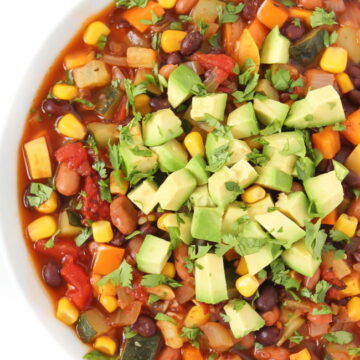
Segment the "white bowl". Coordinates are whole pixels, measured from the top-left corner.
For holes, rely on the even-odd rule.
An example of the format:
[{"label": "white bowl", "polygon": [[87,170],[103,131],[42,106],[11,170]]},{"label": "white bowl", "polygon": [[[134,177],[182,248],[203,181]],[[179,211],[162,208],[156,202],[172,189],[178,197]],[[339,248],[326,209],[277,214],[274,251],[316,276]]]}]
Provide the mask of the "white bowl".
[{"label": "white bowl", "polygon": [[[86,351],[86,346],[82,344],[70,328],[66,326],[56,319],[54,315],[54,307],[43,285],[40,281],[25,243],[19,217],[17,185],[17,163],[19,146],[26,118],[33,99],[48,70],[60,52],[70,41],[86,19],[99,11],[109,4],[111,0],[81,0],[76,2],[75,7],[67,13],[59,14],[61,19],[57,25],[52,31],[29,66],[25,76],[14,99],[21,99],[21,107],[18,101],[13,103],[10,109],[9,115],[0,138],[0,159],[1,169],[0,204],[0,235],[2,258],[6,261],[24,296],[34,311],[38,318],[61,345],[68,354],[67,359],[81,359]],[[35,338],[37,334],[29,334],[34,337],[35,343],[40,344]],[[28,59],[24,56],[24,64]]]}]

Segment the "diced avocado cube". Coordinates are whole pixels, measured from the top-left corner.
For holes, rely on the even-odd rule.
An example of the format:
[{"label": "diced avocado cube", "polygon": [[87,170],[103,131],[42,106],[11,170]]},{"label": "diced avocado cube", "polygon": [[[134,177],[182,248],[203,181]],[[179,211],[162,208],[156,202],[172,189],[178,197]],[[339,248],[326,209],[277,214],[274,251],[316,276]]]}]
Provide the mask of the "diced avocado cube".
[{"label": "diced avocado cube", "polygon": [[221,236],[222,218],[224,211],[222,208],[204,207],[195,207],[192,222],[191,233],[193,238],[215,242],[221,242]]},{"label": "diced avocado cube", "polygon": [[157,199],[156,195],[158,187],[155,183],[149,180],[144,180],[141,184],[127,194],[128,198],[145,214],[149,214],[155,207],[157,203]]},{"label": "diced avocado cube", "polygon": [[227,101],[227,93],[215,93],[199,97],[197,96],[192,98],[191,118],[196,121],[206,121],[206,113],[216,118],[217,120],[222,121],[224,120],[224,114]]},{"label": "diced avocado cube", "polygon": [[151,148],[158,156],[160,168],[161,172],[173,172],[180,169],[184,168],[187,163],[188,159],[188,155],[186,151],[183,147],[181,143],[180,143],[175,139],[169,141],[162,145],[156,146]]},{"label": "diced avocado cube", "polygon": [[302,157],[297,159],[292,175],[299,178],[303,179],[303,180],[307,178],[313,177],[315,173],[315,165],[313,161],[308,157]]},{"label": "diced avocado cube", "polygon": [[344,194],[343,189],[341,182],[337,177],[335,171],[331,171],[308,179],[303,182],[305,190],[307,194],[310,201],[315,208],[320,217],[324,217],[332,211],[342,202],[344,198]]},{"label": "diced avocado cube", "polygon": [[255,216],[255,218],[260,224],[264,228],[276,239],[286,248],[289,248],[291,245],[305,236],[305,231],[299,227],[296,223],[291,220],[286,216],[279,211],[275,210],[270,212]]},{"label": "diced avocado cube", "polygon": [[230,155],[226,163],[226,165],[230,166],[236,163],[241,160],[246,160],[247,158],[247,154],[251,153],[251,149],[245,141],[235,139],[230,142],[229,147],[229,155]]},{"label": "diced avocado cube", "polygon": [[192,240],[191,231],[191,227],[192,219],[190,215],[183,213],[177,213],[175,214],[168,214],[164,219],[164,224],[165,228],[174,227],[180,228],[179,229],[180,234],[179,236],[182,241],[186,244],[191,244]]},{"label": "diced avocado cube", "polygon": [[240,139],[259,134],[259,128],[252,103],[248,102],[234,110],[228,115],[227,124],[230,128],[231,132],[235,139]]},{"label": "diced avocado cube", "polygon": [[313,120],[312,109],[307,99],[305,98],[294,102],[291,106],[288,116],[285,121],[284,124],[286,127],[298,129],[303,129],[308,127],[312,127]]},{"label": "diced avocado cube", "polygon": [[250,220],[240,224],[239,231],[240,232],[242,237],[249,237],[257,239],[263,239],[267,238],[267,234],[266,233],[259,224],[259,223],[254,220]]},{"label": "diced avocado cube", "polygon": [[254,275],[266,267],[274,261],[278,257],[279,257],[282,252],[281,247],[277,245],[273,244],[267,244],[262,247],[259,251],[253,254],[247,255],[244,256],[248,271],[249,274]]},{"label": "diced avocado cube", "polygon": [[235,202],[229,205],[228,205],[226,209],[222,220],[222,231],[221,229],[222,234],[231,234],[235,235],[238,234],[240,225],[239,220],[243,217],[248,215],[247,211],[245,210],[241,207],[241,203],[237,202]]},{"label": "diced avocado cube", "polygon": [[237,185],[236,173],[227,167],[225,165],[223,168],[211,175],[208,181],[208,185],[209,193],[214,203],[220,207],[225,207],[236,199],[239,194],[236,190],[234,190],[232,185]]},{"label": "diced avocado cube", "polygon": [[258,330],[264,326],[265,322],[263,318],[244,300],[235,299],[230,301],[224,306],[224,310],[229,319],[229,323],[231,330],[233,334],[236,339],[243,337],[252,332]]},{"label": "diced avocado cube", "polygon": [[296,155],[283,155],[278,149],[267,146],[265,146],[263,150],[263,154],[267,156],[269,159],[265,166],[276,168],[289,175],[292,175],[294,171],[296,161],[298,159]]},{"label": "diced avocado cube", "polygon": [[245,188],[249,186],[255,182],[258,177],[258,174],[254,168],[250,164],[250,163],[245,160],[239,160],[238,162],[231,167],[231,170],[235,172],[237,178],[237,182],[238,184],[241,188]]},{"label": "diced avocado cube", "polygon": [[318,259],[314,259],[311,253],[306,248],[304,240],[301,240],[296,243],[290,248],[286,250],[282,253],[282,258],[286,265],[300,274],[308,277],[312,277],[321,264],[321,258]]},{"label": "diced avocado cube", "polygon": [[279,194],[278,200],[275,205],[280,211],[293,220],[300,226],[303,227],[305,226],[305,221],[311,220],[308,213],[309,201],[306,196],[304,192],[298,191],[300,192],[296,192],[288,194],[283,193]]},{"label": "diced avocado cube", "polygon": [[268,136],[264,136],[263,139],[268,143],[263,147],[269,147],[277,149],[283,155],[296,155],[302,157],[306,155],[306,149],[303,136],[301,132],[297,131],[291,131],[289,132],[285,132],[273,134]]},{"label": "diced avocado cube", "polygon": [[290,108],[289,105],[268,98],[264,99],[254,98],[254,109],[257,117],[262,124],[267,125],[274,124],[278,123],[281,127],[285,120]]},{"label": "diced avocado cube", "polygon": [[170,242],[158,237],[151,235],[146,235],[144,240],[136,257],[136,261],[138,266],[138,269],[143,272],[155,274],[160,274],[162,270],[170,256]]},{"label": "diced avocado cube", "polygon": [[131,183],[134,184],[138,182],[141,178],[147,177],[153,174],[157,171],[158,167],[158,158],[157,154],[149,149],[142,145],[130,145],[123,142],[120,146],[120,152],[124,167],[127,178],[129,178]]},{"label": "diced avocado cube", "polygon": [[202,185],[207,184],[208,180],[209,173],[206,169],[206,164],[205,160],[200,156],[202,155],[197,154],[189,161],[185,167],[188,171],[189,170],[196,180],[198,185]]},{"label": "diced avocado cube", "polygon": [[191,194],[196,187],[196,180],[187,169],[181,169],[174,172],[168,176],[158,189],[156,197],[160,205],[163,209],[168,210],[177,211],[184,204]]},{"label": "diced avocado cube", "polygon": [[271,194],[267,194],[264,199],[261,200],[256,202],[257,203],[250,204],[248,208],[248,212],[251,217],[255,217],[257,215],[267,213],[269,210],[269,208],[273,208],[274,207],[274,203],[270,195]]},{"label": "diced avocado cube", "polygon": [[224,267],[223,258],[214,254],[209,253],[204,256],[196,260],[195,269],[195,282],[196,300],[199,301],[210,304],[215,304],[228,299],[227,288]]},{"label": "diced avocado cube", "polygon": [[194,207],[214,207],[216,206],[210,196],[207,185],[203,185],[196,188],[194,192],[190,195],[190,200]]},{"label": "diced avocado cube", "polygon": [[266,37],[262,47],[261,54],[261,64],[284,64],[288,63],[289,59],[289,55],[290,41],[280,33],[278,26],[275,26],[270,33]]},{"label": "diced avocado cube", "polygon": [[290,192],[292,184],[293,178],[288,174],[274,167],[266,166],[258,170],[259,176],[256,181],[256,183],[263,186],[268,189],[286,192]]},{"label": "diced avocado cube", "polygon": [[209,133],[206,138],[205,147],[205,151],[207,160],[209,164],[210,165],[215,164],[218,158],[218,154],[222,152],[223,151],[229,151],[230,144],[230,140],[226,138],[218,136],[217,136],[213,133]]},{"label": "diced avocado cube", "polygon": [[171,109],[161,109],[152,114],[151,118],[147,120],[142,122],[142,129],[144,144],[147,146],[156,146],[161,145],[177,137],[183,133],[182,125],[181,121],[175,114]]},{"label": "diced avocado cube", "polygon": [[350,171],[342,164],[339,162],[335,160],[332,160],[333,166],[334,166],[334,170],[339,180],[342,181],[346,178]]}]

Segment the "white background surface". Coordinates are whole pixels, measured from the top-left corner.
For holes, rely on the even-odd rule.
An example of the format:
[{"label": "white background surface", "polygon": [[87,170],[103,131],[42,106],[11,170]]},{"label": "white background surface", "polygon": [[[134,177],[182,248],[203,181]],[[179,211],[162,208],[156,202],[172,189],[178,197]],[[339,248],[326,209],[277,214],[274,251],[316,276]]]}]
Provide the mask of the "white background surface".
[{"label": "white background surface", "polygon": [[[0,35],[1,39],[0,62],[0,132],[6,119],[10,104],[15,100],[14,95],[21,85],[21,81],[31,59],[47,36],[47,30],[60,20],[68,10],[76,4],[78,0],[12,0],[8,1],[4,0],[0,2]],[[24,359],[37,360],[67,360],[68,356],[45,328],[38,321],[14,281],[8,268],[4,265],[3,254],[0,254],[0,272],[1,276],[0,295],[0,339],[2,358],[18,360]],[[17,98],[17,102],[21,107],[21,98]],[[7,176],[2,174],[0,165],[0,175]]]}]

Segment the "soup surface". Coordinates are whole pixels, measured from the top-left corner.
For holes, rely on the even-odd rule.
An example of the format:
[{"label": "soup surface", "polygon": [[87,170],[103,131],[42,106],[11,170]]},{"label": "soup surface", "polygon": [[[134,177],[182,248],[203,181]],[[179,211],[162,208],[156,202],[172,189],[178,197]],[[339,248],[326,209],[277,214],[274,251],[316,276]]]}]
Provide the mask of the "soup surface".
[{"label": "soup surface", "polygon": [[360,213],[360,4],[350,0],[246,0],[239,2],[208,0],[118,0],[88,21],[59,56],[45,78],[27,118],[19,153],[19,203],[25,239],[39,273],[53,300],[55,316],[70,327],[89,348],[86,360],[360,360],[360,242],[358,228]]}]

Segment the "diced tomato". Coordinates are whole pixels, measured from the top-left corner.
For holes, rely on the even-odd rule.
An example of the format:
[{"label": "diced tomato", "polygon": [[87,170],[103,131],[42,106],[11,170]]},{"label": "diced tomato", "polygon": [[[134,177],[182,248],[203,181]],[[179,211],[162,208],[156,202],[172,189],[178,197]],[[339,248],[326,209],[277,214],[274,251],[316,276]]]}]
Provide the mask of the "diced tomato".
[{"label": "diced tomato", "polygon": [[[332,314],[329,314],[315,315],[311,312],[310,311],[307,315],[307,319],[314,324],[323,325],[330,323],[332,320]],[[320,310],[325,304],[314,304],[312,309],[316,309]]]},{"label": "diced tomato", "polygon": [[344,284],[340,279],[336,278],[334,271],[330,268],[326,268],[322,266],[321,271],[321,277],[324,281],[325,280],[331,284],[340,288],[344,288]]},{"label": "diced tomato", "polygon": [[98,182],[98,176],[96,175],[86,176],[85,180],[84,189],[85,195],[82,199],[82,205],[81,212],[85,220],[92,220],[94,221],[102,219],[110,219],[110,205],[107,201],[101,200],[100,192]]},{"label": "diced tomato", "polygon": [[115,114],[113,119],[114,121],[115,122],[120,124],[123,123],[126,117],[126,106],[128,99],[126,95],[124,95],[121,99],[118,107]]},{"label": "diced tomato", "polygon": [[73,143],[68,143],[57,150],[55,153],[56,160],[61,163],[65,163],[70,169],[74,170],[80,174],[78,175],[85,176],[90,175],[93,171],[90,162],[89,156],[87,151],[85,147],[79,142],[75,142]]},{"label": "diced tomato", "polygon": [[144,304],[147,303],[149,295],[148,294],[145,289],[141,284],[142,279],[142,275],[139,271],[135,270],[134,270],[133,274],[132,289],[126,288],[127,292],[135,298]]},{"label": "diced tomato", "polygon": [[53,248],[46,248],[45,245],[48,240],[45,239],[37,241],[34,245],[35,250],[42,255],[51,257],[60,260],[65,256],[68,255],[75,257],[79,257],[81,250],[75,244],[73,240],[68,240],[56,239]]},{"label": "diced tomato", "polygon": [[212,69],[217,68],[223,70],[227,75],[228,76],[233,73],[234,68],[236,63],[234,59],[227,55],[223,54],[209,54],[195,53],[193,56],[194,60],[197,60],[201,65],[207,69]]},{"label": "diced tomato", "polygon": [[224,70],[217,67],[218,68],[214,68],[213,70],[216,75],[216,82],[220,84],[222,83],[228,78],[229,74],[225,71]]},{"label": "diced tomato", "polygon": [[91,302],[93,295],[89,277],[81,266],[75,263],[75,257],[71,256],[67,256],[64,262],[60,272],[65,281],[71,286],[66,292],[66,296],[73,302],[78,309],[82,310],[86,308]]}]

